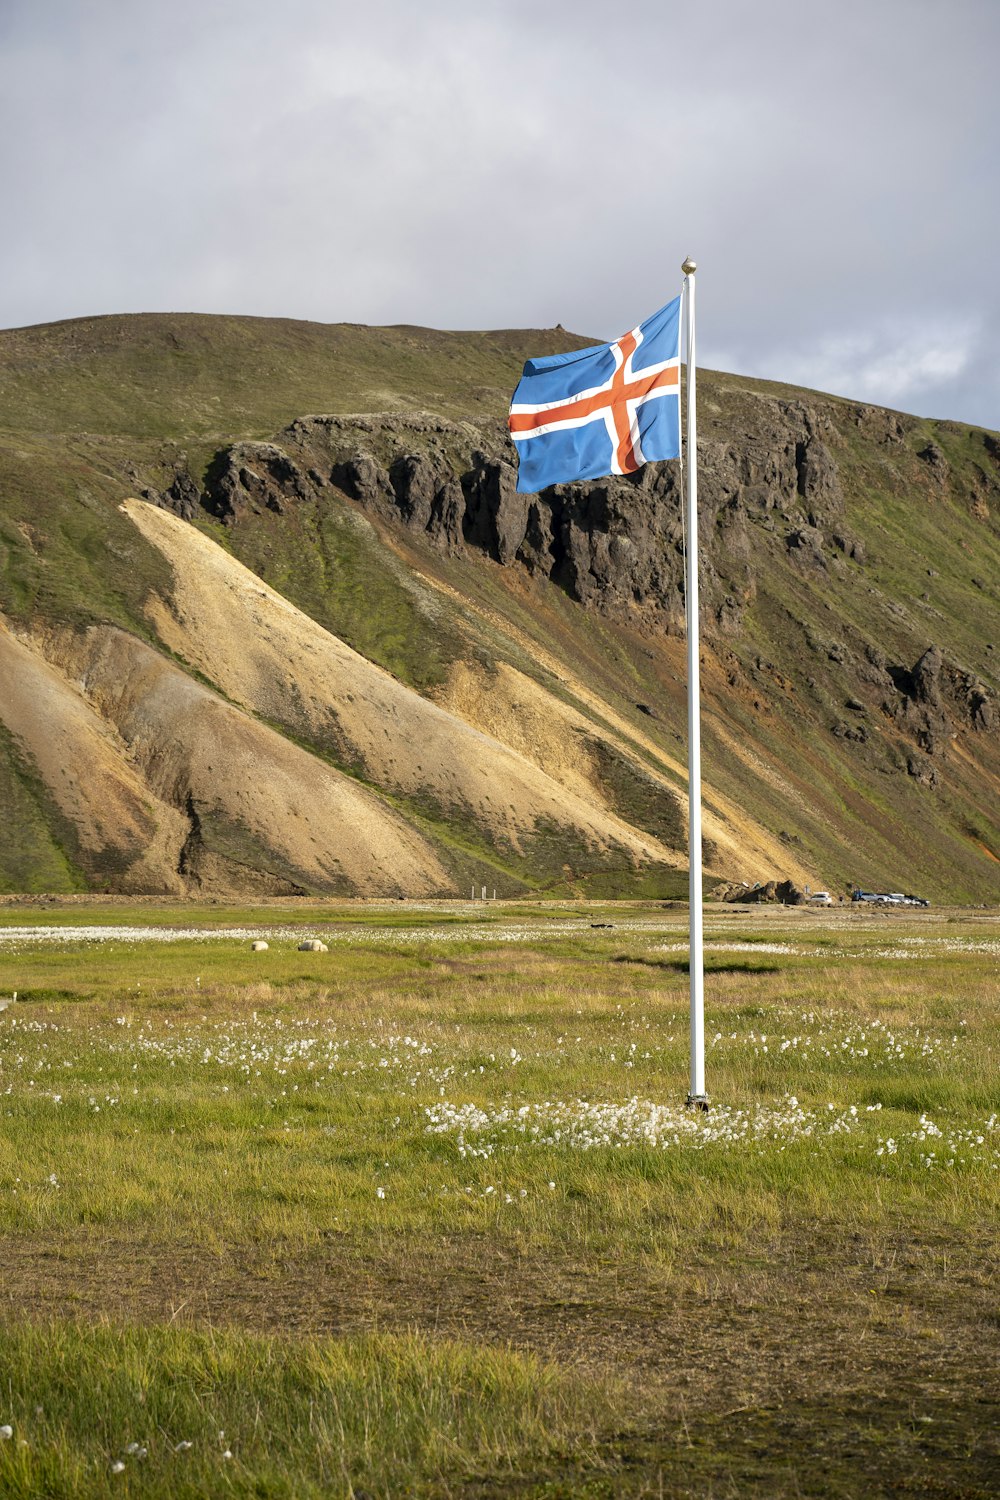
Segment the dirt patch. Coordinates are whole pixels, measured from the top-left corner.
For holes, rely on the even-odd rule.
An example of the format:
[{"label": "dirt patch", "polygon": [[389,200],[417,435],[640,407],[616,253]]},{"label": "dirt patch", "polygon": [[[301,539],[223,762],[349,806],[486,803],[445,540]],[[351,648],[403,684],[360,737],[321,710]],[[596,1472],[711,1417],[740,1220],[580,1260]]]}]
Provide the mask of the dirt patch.
[{"label": "dirt patch", "polygon": [[636,1422],[628,1432],[607,1437],[602,1467],[580,1470],[571,1457],[543,1474],[469,1479],[471,1495],[873,1495],[907,1493],[986,1498],[1000,1474],[1000,1325],[995,1308],[996,1247],[989,1232],[865,1234],[801,1222],[740,1244],[690,1246],[674,1267],[529,1250],[469,1238],[419,1245],[392,1238],[371,1254],[338,1235],[307,1251],[234,1245],[214,1252],[199,1246],[137,1242],[93,1234],[41,1243],[19,1239],[0,1242],[0,1319],[70,1317],[101,1321],[186,1322],[296,1335],[408,1329],[517,1346],[594,1374],[625,1378]]},{"label": "dirt patch", "polygon": [[112,886],[180,894],[185,887],[177,873],[180,851],[190,831],[188,821],[168,800],[155,795],[129,760],[124,742],[62,675],[0,622],[0,718],[29,757],[58,810],[74,830],[83,863],[93,878],[105,878]]},{"label": "dirt patch", "polygon": [[531,760],[556,781],[582,797],[588,797],[602,805],[605,800],[595,764],[587,752],[585,740],[594,730],[583,716],[564,705],[521,672],[501,661],[490,667],[471,662],[456,662],[452,666],[445,689],[437,694],[437,702],[467,722]]},{"label": "dirt patch", "polygon": [[223,700],[132,635],[100,625],[83,632],[49,636],[47,643],[66,670],[85,686],[88,701],[117,732],[153,794],[187,813],[187,843],[180,857],[180,870],[207,887],[239,888],[239,870],[248,870],[281,884],[365,894],[436,894],[449,889],[449,880],[428,843],[398,815],[364,787]]}]

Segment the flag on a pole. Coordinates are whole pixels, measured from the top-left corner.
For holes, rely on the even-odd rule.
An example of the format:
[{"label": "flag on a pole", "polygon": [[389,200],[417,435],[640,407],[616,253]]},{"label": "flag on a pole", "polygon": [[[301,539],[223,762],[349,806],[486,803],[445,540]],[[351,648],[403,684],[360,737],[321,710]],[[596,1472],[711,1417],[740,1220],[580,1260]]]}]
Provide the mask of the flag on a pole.
[{"label": "flag on a pole", "polygon": [[677,458],[680,454],[679,349],[680,296],[616,341],[573,352],[527,361],[512,400],[508,424],[519,455],[517,491],[533,494],[554,484],[634,472],[648,461]]}]

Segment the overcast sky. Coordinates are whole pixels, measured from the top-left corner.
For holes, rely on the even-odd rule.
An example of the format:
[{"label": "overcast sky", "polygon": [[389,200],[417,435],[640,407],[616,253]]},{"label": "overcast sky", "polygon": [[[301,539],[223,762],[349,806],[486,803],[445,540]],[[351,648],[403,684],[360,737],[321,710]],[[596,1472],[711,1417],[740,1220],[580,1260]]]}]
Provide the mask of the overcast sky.
[{"label": "overcast sky", "polygon": [[556,325],[604,338],[618,335],[676,294],[686,253],[699,260],[699,353],[703,364],[804,384],[916,412],[1000,427],[1000,280],[997,276],[1000,0],[603,0],[121,0],[0,0],[0,327],[120,311],[205,311],[461,328]]}]

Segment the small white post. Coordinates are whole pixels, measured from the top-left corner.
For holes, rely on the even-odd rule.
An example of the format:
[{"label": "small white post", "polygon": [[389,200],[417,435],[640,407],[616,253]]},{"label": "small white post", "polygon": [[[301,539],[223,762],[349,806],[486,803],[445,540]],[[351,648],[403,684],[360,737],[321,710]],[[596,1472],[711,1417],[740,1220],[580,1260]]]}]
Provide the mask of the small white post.
[{"label": "small white post", "polygon": [[685,599],[686,605],[688,672],[689,886],[690,1051],[690,1086],[687,1102],[690,1107],[708,1109],[705,1087],[705,1070],[701,782],[699,594],[697,488],[695,289],[696,262],[688,257],[681,266],[684,276],[687,367],[686,518],[687,546]]}]

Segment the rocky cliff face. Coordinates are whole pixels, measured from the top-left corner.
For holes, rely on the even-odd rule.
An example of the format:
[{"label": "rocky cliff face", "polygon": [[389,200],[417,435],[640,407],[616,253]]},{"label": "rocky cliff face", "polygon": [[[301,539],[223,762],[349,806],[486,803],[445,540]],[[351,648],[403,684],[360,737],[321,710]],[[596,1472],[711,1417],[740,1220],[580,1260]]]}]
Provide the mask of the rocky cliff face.
[{"label": "rocky cliff face", "polygon": [[[163,491],[145,491],[147,498],[189,520],[201,510],[237,530],[265,512],[283,515],[333,495],[451,555],[473,552],[553,582],[574,600],[618,622],[681,632],[684,607],[684,545],[679,464],[649,465],[636,475],[552,488],[534,496],[518,494],[512,448],[502,424],[458,424],[416,415],[379,414],[362,417],[310,416],[296,420],[269,442],[238,442],[218,452],[201,485],[183,468]],[[741,405],[711,403],[699,452],[700,545],[705,636],[724,656],[743,631],[746,616],[776,555],[804,588],[820,589],[828,578],[864,589],[869,547],[850,518],[841,466],[855,434],[891,467],[914,461],[922,500],[940,494],[951,478],[947,456],[934,441],[912,451],[916,420],[872,408],[757,395]],[[971,669],[946,657],[933,641],[919,656],[896,661],[844,621],[830,639],[811,625],[804,632],[804,647],[819,664],[806,683],[815,687],[823,669],[836,671],[851,689],[828,715],[831,736],[862,747],[890,725],[909,747],[905,769],[922,786],[938,785],[936,762],[959,728],[995,736],[999,717],[993,690]],[[974,466],[967,499],[973,515],[988,519],[1000,500],[1000,447],[986,434],[982,467]],[[731,655],[732,685],[746,681],[748,662]],[[759,658],[749,663],[750,677],[770,671]]]},{"label": "rocky cliff face", "polygon": [[[679,465],[650,465],[636,475],[550,489],[539,495],[518,494],[510,444],[499,425],[480,428],[389,414],[363,418],[305,416],[267,443],[238,442],[218,454],[202,487],[183,469],[163,492],[144,491],[144,496],[190,520],[200,507],[230,527],[263,510],[278,512],[317,499],[331,487],[383,520],[399,524],[445,550],[475,549],[505,567],[520,566],[559,585],[572,598],[617,619],[633,618],[637,610],[675,627],[683,619],[683,537]],[[755,433],[738,441],[710,438],[701,446],[699,475],[703,585],[712,627],[720,633],[736,630],[756,590],[748,528],[755,524],[782,534],[788,550],[802,567],[826,567],[831,550],[860,561],[865,548],[846,524],[844,498],[837,466],[828,445],[829,421],[801,403],[775,402],[764,406]]]}]

